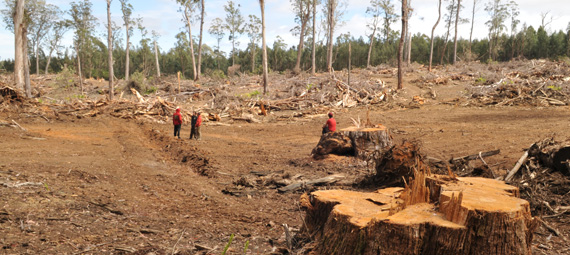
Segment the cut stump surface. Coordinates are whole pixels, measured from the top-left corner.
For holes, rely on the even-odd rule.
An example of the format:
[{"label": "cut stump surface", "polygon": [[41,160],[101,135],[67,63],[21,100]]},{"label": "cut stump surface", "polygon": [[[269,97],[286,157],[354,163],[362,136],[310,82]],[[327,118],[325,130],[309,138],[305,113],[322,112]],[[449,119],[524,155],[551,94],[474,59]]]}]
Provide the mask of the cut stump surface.
[{"label": "cut stump surface", "polygon": [[315,233],[318,241],[316,254],[531,254],[531,242],[535,222],[531,216],[529,203],[519,197],[517,188],[495,180],[475,177],[453,178],[445,176],[432,175],[425,178],[431,203],[417,203],[398,210],[403,202],[403,188],[388,188],[369,193],[340,190],[317,191],[311,194],[311,206],[307,210],[307,230],[311,233]]}]

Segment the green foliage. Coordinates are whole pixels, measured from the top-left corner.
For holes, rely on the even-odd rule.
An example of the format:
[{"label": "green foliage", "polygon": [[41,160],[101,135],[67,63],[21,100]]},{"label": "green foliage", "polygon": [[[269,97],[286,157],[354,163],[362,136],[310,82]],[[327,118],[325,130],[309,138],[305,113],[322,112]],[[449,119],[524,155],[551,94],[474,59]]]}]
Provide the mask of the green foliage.
[{"label": "green foliage", "polygon": [[234,238],[234,234],[231,234],[230,238],[224,249],[222,253],[222,255],[225,255],[227,252]]},{"label": "green foliage", "polygon": [[244,255],[248,253],[247,252],[249,245],[249,240],[247,240],[245,244],[243,253]]},{"label": "green foliage", "polygon": [[307,84],[306,88],[308,92],[317,87],[315,86],[317,85],[310,83],[308,84]]},{"label": "green foliage", "polygon": [[155,86],[151,86],[146,90],[145,89],[144,94],[148,95],[149,94],[155,93],[157,91],[157,87]]},{"label": "green foliage", "polygon": [[558,86],[552,85],[546,87],[548,88],[548,89],[556,91],[560,91],[562,88]]},{"label": "green foliage", "polygon": [[476,84],[481,85],[485,84],[487,81],[487,79],[483,77],[480,77],[476,79],[475,82]]},{"label": "green foliage", "polygon": [[227,78],[225,74],[222,70],[210,70],[212,69],[208,70],[206,75],[214,79],[221,79],[219,80],[225,79]]},{"label": "green foliage", "polygon": [[68,88],[74,85],[74,72],[71,70],[65,67],[64,68],[58,75],[57,73],[56,80],[55,78],[57,84],[60,85],[65,88]]},{"label": "green foliage", "polygon": [[260,95],[261,93],[257,90],[254,91],[246,94],[244,95],[248,98],[250,98],[255,97]]}]

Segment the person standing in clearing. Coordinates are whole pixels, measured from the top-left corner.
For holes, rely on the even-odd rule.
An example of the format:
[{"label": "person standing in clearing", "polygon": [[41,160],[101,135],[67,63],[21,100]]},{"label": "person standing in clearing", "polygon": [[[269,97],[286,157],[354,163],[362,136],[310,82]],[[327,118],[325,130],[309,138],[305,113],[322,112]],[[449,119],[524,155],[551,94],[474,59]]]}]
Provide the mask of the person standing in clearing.
[{"label": "person standing in clearing", "polygon": [[180,140],[180,134],[182,122],[183,122],[180,108],[178,107],[177,106],[176,111],[173,115],[174,133],[175,138],[177,136]]},{"label": "person standing in clearing", "polygon": [[201,114],[199,111],[197,114],[197,118],[195,126],[195,136],[196,140],[201,140],[201,129],[202,119]]},{"label": "person standing in clearing", "polygon": [[329,118],[326,123],[323,127],[323,134],[331,132],[335,132],[336,130],[336,121],[333,117],[333,113],[331,112],[328,113]]},{"label": "person standing in clearing", "polygon": [[190,139],[192,139],[196,137],[196,125],[198,117],[197,118],[197,113],[194,111],[191,118],[191,128]]}]

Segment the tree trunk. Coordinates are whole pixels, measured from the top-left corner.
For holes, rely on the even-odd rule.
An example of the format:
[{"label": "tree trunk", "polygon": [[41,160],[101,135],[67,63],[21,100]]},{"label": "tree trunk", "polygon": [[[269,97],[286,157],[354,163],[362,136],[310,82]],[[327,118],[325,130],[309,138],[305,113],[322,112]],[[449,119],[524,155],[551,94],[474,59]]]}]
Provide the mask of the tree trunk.
[{"label": "tree trunk", "polygon": [[350,86],[350,70],[352,63],[350,61],[352,58],[352,48],[350,44],[350,41],[348,44],[348,81],[346,82],[348,85],[349,88]]},{"label": "tree trunk", "polygon": [[493,56],[492,52],[493,46],[492,48],[493,38],[492,34],[490,31],[489,38],[489,46],[488,44],[489,48],[488,46],[489,50],[488,48],[489,54],[489,59],[492,60],[493,60]]},{"label": "tree trunk", "polygon": [[23,90],[25,86],[25,78],[24,71],[25,65],[24,61],[25,61],[24,40],[24,32],[26,29],[24,21],[24,0],[18,0],[16,3],[16,10],[14,20],[15,46],[15,53],[14,74],[14,78],[16,85],[16,87]]},{"label": "tree trunk", "polygon": [[264,95],[267,94],[268,90],[267,86],[268,80],[268,62],[267,58],[266,37],[266,31],[264,7],[264,0],[259,0],[260,4],[262,20],[262,53],[263,57],[262,61],[263,71],[263,81]]},{"label": "tree trunk", "polygon": [[333,38],[335,22],[335,14],[334,16],[335,10],[335,0],[329,0],[328,20],[329,32],[328,44],[327,55],[327,69],[329,73],[332,73],[333,69],[332,70],[333,50],[333,44],[334,46]]},{"label": "tree trunk", "polygon": [[130,26],[128,22],[126,24],[126,55],[125,74],[125,80],[127,81],[129,80],[130,72],[130,59],[129,55],[130,51],[130,44],[129,39],[130,41],[129,28]]},{"label": "tree trunk", "polygon": [[36,43],[35,48],[35,53],[36,61],[35,59],[36,69],[36,74],[38,77],[40,73],[39,70],[39,43],[40,45],[39,40],[40,39],[36,40],[35,45]]},{"label": "tree trunk", "polygon": [[408,57],[406,58],[408,65],[409,66],[412,62],[412,32],[411,34],[410,30],[406,29],[407,32],[408,30],[408,48],[406,49]]},{"label": "tree trunk", "polygon": [[299,43],[297,51],[297,58],[294,70],[298,74],[301,70],[300,66],[303,48],[304,46],[304,31],[306,26],[306,22],[303,22],[301,28],[300,40]]},{"label": "tree trunk", "polygon": [[202,53],[202,49],[203,29],[205,12],[205,1],[203,0],[201,0],[201,11],[200,30],[199,40],[198,53],[198,57],[197,70],[196,81],[200,79],[201,73]]},{"label": "tree trunk", "polygon": [[191,25],[190,21],[191,17],[188,14],[186,10],[185,12],[188,30],[190,47],[192,63],[193,76],[193,80],[196,80],[197,75],[196,62],[194,52],[192,35],[191,30]]},{"label": "tree trunk", "polygon": [[155,57],[156,69],[157,73],[157,77],[161,77],[160,67],[159,62],[159,55],[158,48],[156,40],[154,41]]},{"label": "tree trunk", "polygon": [[301,21],[301,26],[299,43],[297,51],[297,58],[294,70],[295,73],[300,73],[301,69],[300,66],[301,60],[304,44],[304,38],[306,27],[308,21],[308,17],[309,13],[306,13],[306,16],[303,10],[303,1],[299,1],[300,5],[299,8],[301,16],[304,16]]},{"label": "tree trunk", "polygon": [[45,68],[45,75],[48,75],[48,71],[51,60],[51,56],[53,52],[53,49],[51,49],[49,53],[47,58],[47,62]]},{"label": "tree trunk", "polygon": [[313,10],[312,8],[313,14],[313,18],[312,39],[312,67],[311,71],[312,75],[315,75],[316,73],[316,4],[317,0],[314,0],[312,1],[313,5]]},{"label": "tree trunk", "polygon": [[455,65],[457,61],[457,41],[458,27],[460,8],[461,4],[461,0],[458,0],[457,7],[456,17],[455,24],[455,28],[454,45],[454,51],[453,64]]},{"label": "tree trunk", "polygon": [[84,91],[83,84],[82,72],[81,65],[81,60],[80,55],[79,44],[77,41],[76,46],[77,64],[78,68],[76,69],[79,71],[77,71],[79,78],[81,93],[82,95]]},{"label": "tree trunk", "polygon": [[405,189],[396,187],[380,189],[374,192],[362,192],[343,190],[322,190],[313,192],[308,196],[301,196],[301,207],[306,210],[304,230],[316,238],[315,254],[355,254],[372,255],[421,254],[425,255],[478,254],[500,254],[504,255],[517,254],[532,254],[532,240],[537,221],[531,217],[529,202],[519,198],[519,190],[501,181],[475,177],[466,178],[434,175],[417,170],[414,178]]},{"label": "tree trunk", "polygon": [[107,0],[107,15],[108,27],[107,25],[108,31],[108,57],[109,79],[109,100],[113,102],[114,92],[114,83],[113,85],[114,78],[113,57],[113,46],[112,35],[111,10],[110,12],[111,4],[112,0]]},{"label": "tree trunk", "polygon": [[370,67],[371,54],[374,42],[376,29],[376,25],[374,25],[373,31],[370,37],[370,42],[368,51],[367,60],[367,68],[371,68]]},{"label": "tree trunk", "polygon": [[32,97],[31,91],[30,70],[30,64],[29,55],[27,54],[28,50],[27,27],[27,23],[23,26],[27,28],[22,32],[24,48],[23,46],[24,53],[24,83],[25,81],[24,90],[25,92],[27,97],[30,98]]},{"label": "tree trunk", "polygon": [[475,19],[476,5],[478,1],[479,0],[474,0],[473,3],[472,17],[471,22],[470,36],[469,41],[469,52],[471,58],[472,46],[472,38],[474,26]]},{"label": "tree trunk", "polygon": [[407,20],[407,12],[408,14],[407,5],[407,0],[402,0],[402,28],[401,35],[398,48],[398,80],[397,89],[402,89],[403,87],[403,73],[402,67],[403,57],[403,53],[404,39],[406,34]]},{"label": "tree trunk", "polygon": [[251,48],[252,46],[251,52],[252,50],[252,65],[251,70],[252,74],[254,73],[255,69],[255,49],[256,47],[254,43],[252,43]]},{"label": "tree trunk", "polygon": [[441,10],[442,0],[439,0],[438,7],[438,18],[435,24],[432,29],[431,35],[430,50],[429,65],[428,69],[431,73],[432,69],[433,52],[434,40],[434,32],[440,21],[441,15]]}]

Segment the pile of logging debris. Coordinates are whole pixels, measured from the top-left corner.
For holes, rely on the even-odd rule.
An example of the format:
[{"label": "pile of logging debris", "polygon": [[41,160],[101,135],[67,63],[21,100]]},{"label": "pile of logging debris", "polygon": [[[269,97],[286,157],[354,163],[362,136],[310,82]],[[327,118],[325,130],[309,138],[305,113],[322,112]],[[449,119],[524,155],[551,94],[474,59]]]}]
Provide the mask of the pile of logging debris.
[{"label": "pile of logging debris", "polygon": [[519,186],[525,199],[529,200],[533,211],[544,213],[546,215],[561,215],[570,212],[570,152],[570,140],[562,141],[557,141],[553,138],[548,138],[531,145],[507,176],[505,180],[515,185]]},{"label": "pile of logging debris", "polygon": [[570,68],[567,64],[563,63],[540,61],[531,61],[522,66],[517,69],[513,69],[503,72],[507,73],[499,80],[490,84],[482,84],[475,80],[473,97],[481,104],[486,105],[521,105],[544,106],[564,106],[570,104],[570,86],[568,86],[570,79]]},{"label": "pile of logging debris", "polygon": [[[286,89],[275,92],[275,96],[272,98],[248,95],[246,96],[239,96],[231,95],[224,89],[212,91],[212,98],[210,104],[212,109],[222,110],[230,108],[234,111],[245,110],[253,114],[266,115],[271,111],[277,111],[292,110],[296,111],[320,108],[324,107],[322,111],[335,107],[348,108],[360,105],[366,105],[377,104],[387,100],[387,96],[392,92],[381,79],[368,79],[348,84],[344,82],[345,78],[328,75],[317,75],[319,76],[305,78],[298,76],[293,77],[280,81],[280,83],[287,84]],[[232,112],[230,114],[238,117],[241,114]],[[343,72],[337,72],[337,75],[343,76]]]}]

